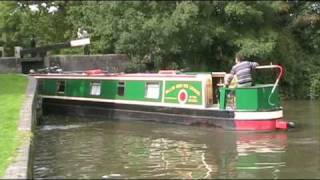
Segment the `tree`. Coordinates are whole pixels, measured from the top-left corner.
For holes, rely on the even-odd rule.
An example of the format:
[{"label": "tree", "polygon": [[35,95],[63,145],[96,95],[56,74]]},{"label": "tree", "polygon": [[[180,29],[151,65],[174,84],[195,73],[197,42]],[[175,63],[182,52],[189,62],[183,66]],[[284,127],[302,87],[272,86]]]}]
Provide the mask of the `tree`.
[{"label": "tree", "polygon": [[[5,47],[12,50],[14,46],[30,47],[31,39],[34,35],[38,45],[45,45],[65,41],[70,38],[63,35],[69,30],[69,26],[65,20],[66,10],[69,5],[67,1],[62,2],[60,1],[38,1],[34,2],[26,1],[22,1],[20,2],[0,2],[0,7],[4,10],[0,12],[1,17],[0,20],[0,27],[3,33],[4,37],[2,43]],[[30,6],[35,7],[31,10]]]},{"label": "tree", "polygon": [[[311,89],[318,89],[317,80],[320,64],[317,60],[319,56],[320,37],[319,24],[320,2],[284,1],[145,1],[28,1],[19,2],[1,2],[0,27],[3,33],[2,43],[5,47],[12,48],[16,45],[27,47],[33,34],[37,36],[38,44],[48,44],[76,38],[77,28],[83,28],[89,32],[91,40],[91,53],[123,53],[128,55],[132,62],[130,67],[131,71],[157,71],[161,69],[188,69],[192,71],[229,71],[234,62],[235,53],[240,52],[249,59],[257,61],[261,64],[282,64],[286,70],[285,78],[281,81],[282,93],[291,98],[298,98],[307,97]],[[262,73],[257,77],[257,82],[273,81],[275,77]],[[64,49],[60,53],[83,53],[78,49]],[[38,6],[38,11],[31,11],[30,5]],[[50,11],[53,7],[57,8],[55,12]]]}]

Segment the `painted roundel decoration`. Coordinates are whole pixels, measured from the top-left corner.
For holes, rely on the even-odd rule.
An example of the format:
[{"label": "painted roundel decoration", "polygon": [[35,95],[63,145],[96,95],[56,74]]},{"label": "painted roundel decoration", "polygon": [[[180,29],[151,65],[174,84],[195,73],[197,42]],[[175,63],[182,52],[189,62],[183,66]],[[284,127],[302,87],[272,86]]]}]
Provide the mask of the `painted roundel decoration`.
[{"label": "painted roundel decoration", "polygon": [[178,94],[178,100],[180,104],[185,104],[187,102],[188,98],[188,94],[186,90],[185,89],[181,89]]}]

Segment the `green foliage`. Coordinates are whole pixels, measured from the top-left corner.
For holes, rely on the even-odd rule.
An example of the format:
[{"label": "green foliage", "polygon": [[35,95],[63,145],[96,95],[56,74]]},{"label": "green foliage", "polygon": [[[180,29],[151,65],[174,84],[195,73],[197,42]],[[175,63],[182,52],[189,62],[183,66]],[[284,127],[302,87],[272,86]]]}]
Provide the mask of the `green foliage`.
[{"label": "green foliage", "polygon": [[[153,1],[52,1],[42,1],[36,2],[22,1],[20,2],[1,2],[0,27],[6,36],[1,43],[10,48],[18,44],[27,47],[31,37],[34,33],[39,43],[46,44],[77,38],[77,28],[84,27],[89,33],[91,38],[90,53],[124,53],[130,57],[131,63],[127,71],[157,71],[161,69],[188,69],[194,71],[229,71],[234,62],[234,56],[236,52],[242,53],[249,59],[257,61],[261,64],[282,64],[286,70],[286,74],[281,84],[283,94],[290,98],[302,98],[307,97],[311,84],[312,77],[320,68],[317,59],[320,52],[320,26],[320,2],[288,1]],[[82,49],[64,49],[59,53],[83,53]],[[259,75],[258,81],[272,81],[275,77],[266,75]],[[39,11],[33,12],[27,6],[35,3],[39,5]],[[57,7],[58,11],[50,13],[48,9],[51,5]],[[47,7],[41,6],[43,2],[47,3]]]},{"label": "green foliage", "polygon": [[[38,11],[32,11],[29,7],[30,2],[26,1],[16,2],[2,1],[4,2],[0,2],[0,8],[2,9],[0,12],[0,29],[2,33],[2,40],[0,43],[0,45],[4,45],[9,53],[8,55],[13,55],[13,50],[14,46],[30,47],[31,39],[34,35],[37,45],[43,45],[58,42],[62,42],[66,40],[66,38],[64,35],[69,27],[65,20],[65,13],[67,9],[66,7],[69,2],[46,2],[46,7],[41,5],[44,1],[36,2],[32,3],[38,5]],[[59,8],[54,12],[49,12],[49,7],[52,6]]]},{"label": "green foliage", "polygon": [[273,52],[275,48],[277,42],[277,37],[275,33],[271,32],[269,33],[271,34],[264,35],[257,38],[240,38],[234,41],[237,47],[242,48],[238,51],[244,55],[244,56],[249,57],[253,56],[254,57],[260,57],[265,58]]},{"label": "green foliage", "polygon": [[312,74],[311,77],[310,93],[310,98],[313,99],[318,99],[320,96],[320,73],[315,73],[317,74]]},{"label": "green foliage", "polygon": [[234,21],[241,25],[248,25],[251,23],[261,23],[259,22],[263,21],[263,12],[251,6],[253,4],[245,4],[245,2],[230,2],[225,6],[224,11],[225,9],[225,14],[231,18]]},{"label": "green foliage", "polygon": [[[0,15],[0,23],[1,39],[0,44],[1,46],[5,45],[5,49],[7,53],[8,52],[12,51],[13,52],[13,47],[17,41],[21,37],[21,33],[18,32],[19,26],[21,22],[20,13],[18,13],[17,8],[18,10],[16,2],[0,2],[0,10],[1,8]],[[14,53],[10,54],[7,55],[11,55]]]},{"label": "green foliage", "polygon": [[296,13],[295,17],[293,20],[291,24],[293,33],[299,41],[304,49],[307,53],[314,53],[319,54],[320,52],[320,3],[318,2],[301,2],[296,4],[293,8],[293,9]]}]

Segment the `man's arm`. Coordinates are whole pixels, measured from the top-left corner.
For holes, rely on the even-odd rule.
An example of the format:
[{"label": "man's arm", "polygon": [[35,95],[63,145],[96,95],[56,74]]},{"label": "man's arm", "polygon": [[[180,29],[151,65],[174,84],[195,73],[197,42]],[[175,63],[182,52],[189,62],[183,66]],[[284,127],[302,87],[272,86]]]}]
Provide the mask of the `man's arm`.
[{"label": "man's arm", "polygon": [[230,74],[228,74],[225,84],[226,84],[227,87],[231,82],[235,74],[235,70],[234,67],[233,67],[230,72]]},{"label": "man's arm", "polygon": [[260,65],[256,62],[250,62],[250,65],[252,69],[253,69],[258,66]]}]

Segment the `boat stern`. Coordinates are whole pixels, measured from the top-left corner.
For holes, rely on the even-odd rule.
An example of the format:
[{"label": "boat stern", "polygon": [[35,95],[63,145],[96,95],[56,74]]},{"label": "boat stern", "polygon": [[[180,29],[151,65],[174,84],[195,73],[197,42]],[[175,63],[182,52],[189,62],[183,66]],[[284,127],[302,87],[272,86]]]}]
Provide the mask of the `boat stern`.
[{"label": "boat stern", "polygon": [[225,110],[232,109],[234,112],[234,129],[237,130],[260,131],[287,130],[289,126],[288,122],[284,120],[278,88],[273,89],[273,84],[261,84],[258,85],[247,87],[231,89],[224,87],[220,88],[220,109]]},{"label": "boat stern", "polygon": [[235,113],[234,122],[235,126],[235,130],[260,131],[269,131],[280,130],[284,130],[288,129],[288,122],[283,119],[283,112],[282,110],[278,110],[276,111],[258,112],[254,112],[236,111]]}]

